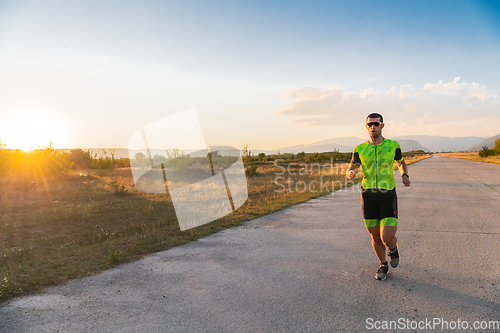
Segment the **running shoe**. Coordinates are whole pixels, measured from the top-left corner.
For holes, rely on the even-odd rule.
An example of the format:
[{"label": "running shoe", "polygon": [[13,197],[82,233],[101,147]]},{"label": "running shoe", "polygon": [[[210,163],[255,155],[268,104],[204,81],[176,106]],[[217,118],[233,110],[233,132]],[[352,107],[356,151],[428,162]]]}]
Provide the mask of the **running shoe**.
[{"label": "running shoe", "polygon": [[390,263],[392,268],[396,268],[398,266],[400,259],[399,252],[397,246],[397,244],[393,250],[388,249],[388,255],[390,258]]},{"label": "running shoe", "polygon": [[377,272],[375,276],[376,279],[381,280],[385,280],[388,272],[389,270],[389,268],[386,262],[385,264],[381,264],[381,265]]}]

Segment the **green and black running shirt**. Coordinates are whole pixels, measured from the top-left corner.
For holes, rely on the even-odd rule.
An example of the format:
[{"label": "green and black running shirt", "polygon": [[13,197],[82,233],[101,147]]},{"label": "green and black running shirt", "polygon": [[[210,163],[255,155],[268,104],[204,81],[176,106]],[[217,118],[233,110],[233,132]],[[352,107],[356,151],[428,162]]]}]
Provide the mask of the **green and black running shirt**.
[{"label": "green and black running shirt", "polygon": [[375,188],[380,189],[391,190],[395,188],[394,175],[394,161],[401,163],[403,158],[400,146],[398,142],[387,139],[384,139],[384,141],[377,145],[372,145],[367,141],[355,147],[351,160],[351,164],[362,167],[364,175],[362,182],[362,187],[365,189]]}]

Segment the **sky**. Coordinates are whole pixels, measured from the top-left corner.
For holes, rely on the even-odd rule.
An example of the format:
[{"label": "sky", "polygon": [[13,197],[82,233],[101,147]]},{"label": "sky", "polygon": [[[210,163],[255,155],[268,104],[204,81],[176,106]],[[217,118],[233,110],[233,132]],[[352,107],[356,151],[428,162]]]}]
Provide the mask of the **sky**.
[{"label": "sky", "polygon": [[129,138],[140,129],[164,117],[190,109],[196,110],[206,144],[255,149],[272,149],[346,136],[368,137],[363,123],[370,112],[380,112],[385,118],[384,136],[426,135],[491,137],[500,133],[500,6],[499,2],[473,1],[115,1],[0,1],[0,141],[8,147],[15,148],[30,144],[47,145],[49,140],[58,148],[127,148]]}]

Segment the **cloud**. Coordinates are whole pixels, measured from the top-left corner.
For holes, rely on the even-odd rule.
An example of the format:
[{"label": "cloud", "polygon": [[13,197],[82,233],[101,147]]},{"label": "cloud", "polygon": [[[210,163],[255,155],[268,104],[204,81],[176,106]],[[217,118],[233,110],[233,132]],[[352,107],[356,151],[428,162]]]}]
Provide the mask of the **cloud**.
[{"label": "cloud", "polygon": [[345,93],[341,87],[330,87],[325,89],[318,87],[299,87],[286,93],[284,98],[297,100],[290,103],[287,109],[277,112],[275,116],[284,116],[291,117],[291,123],[300,126],[317,127],[321,126],[342,127],[357,124],[364,121],[368,113],[377,112],[383,115],[385,122],[416,123],[426,126],[434,125],[445,122],[462,121],[487,117],[500,117],[500,95],[488,95],[486,86],[475,83],[458,82],[461,78],[457,77],[452,82],[427,83],[423,88],[415,89],[410,85],[405,85],[397,89],[393,87],[386,94],[377,94],[371,88],[359,93]]}]

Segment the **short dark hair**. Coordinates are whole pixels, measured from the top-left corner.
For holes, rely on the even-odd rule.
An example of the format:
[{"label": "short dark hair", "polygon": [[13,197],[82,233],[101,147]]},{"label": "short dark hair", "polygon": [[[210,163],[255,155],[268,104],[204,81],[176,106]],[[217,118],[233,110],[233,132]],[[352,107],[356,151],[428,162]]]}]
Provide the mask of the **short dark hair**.
[{"label": "short dark hair", "polygon": [[371,118],[380,118],[380,122],[384,123],[383,122],[383,118],[382,115],[381,115],[378,113],[372,113],[368,115],[366,119]]}]

